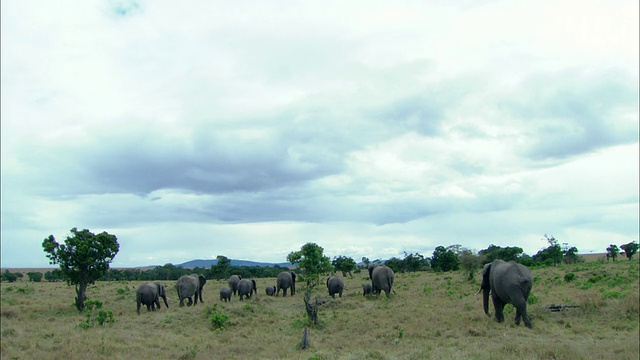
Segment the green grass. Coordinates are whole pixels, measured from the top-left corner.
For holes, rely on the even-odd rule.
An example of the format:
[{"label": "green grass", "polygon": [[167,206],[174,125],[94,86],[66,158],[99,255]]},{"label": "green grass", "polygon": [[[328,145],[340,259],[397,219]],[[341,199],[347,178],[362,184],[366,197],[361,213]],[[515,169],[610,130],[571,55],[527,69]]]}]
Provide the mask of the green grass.
[{"label": "green grass", "polygon": [[[1,283],[1,359],[128,359],[132,358],[193,359],[275,359],[496,359],[507,358],[530,359],[587,359],[600,358],[637,359],[639,355],[638,261],[619,261],[615,263],[585,263],[532,270],[536,279],[528,306],[534,328],[531,330],[513,323],[515,311],[511,306],[505,309],[505,323],[498,323],[483,313],[481,295],[475,296],[481,276],[469,283],[462,272],[396,274],[395,295],[391,300],[373,296],[362,297],[363,277],[346,278],[343,298],[331,299],[323,286],[312,296],[320,301],[319,326],[309,328],[309,349],[299,349],[304,328],[308,325],[304,308],[302,284],[298,284],[298,293],[292,297],[267,297],[263,288],[274,283],[276,279],[258,279],[258,296],[241,303],[235,296],[230,303],[220,302],[218,291],[227,282],[210,280],[205,285],[204,304],[179,308],[173,281],[162,281],[167,288],[170,307],[137,315],[134,289],[139,283],[99,282],[88,288],[88,298],[102,301],[102,308],[113,313],[113,321],[84,328],[77,325],[87,320],[86,314],[78,313],[73,304],[74,290],[63,283]],[[572,305],[580,307],[552,313],[544,307],[551,305]],[[567,273],[575,274],[569,283],[564,279]]]}]

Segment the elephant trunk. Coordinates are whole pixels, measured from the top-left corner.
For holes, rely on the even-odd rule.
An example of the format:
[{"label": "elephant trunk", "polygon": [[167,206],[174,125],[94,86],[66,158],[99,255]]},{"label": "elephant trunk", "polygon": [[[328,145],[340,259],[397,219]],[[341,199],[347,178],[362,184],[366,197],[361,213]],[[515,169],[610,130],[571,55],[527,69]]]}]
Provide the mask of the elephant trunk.
[{"label": "elephant trunk", "polygon": [[167,295],[163,295],[162,297],[167,308],[169,308],[168,302],[166,296]]},{"label": "elephant trunk", "polygon": [[488,288],[484,288],[483,291],[483,308],[486,315],[489,315],[488,309],[488,305],[490,289]]}]

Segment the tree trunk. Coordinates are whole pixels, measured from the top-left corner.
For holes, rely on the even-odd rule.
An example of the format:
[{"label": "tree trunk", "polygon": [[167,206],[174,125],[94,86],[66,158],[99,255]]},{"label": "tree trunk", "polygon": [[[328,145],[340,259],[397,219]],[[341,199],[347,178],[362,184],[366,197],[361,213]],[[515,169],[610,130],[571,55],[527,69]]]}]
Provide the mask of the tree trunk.
[{"label": "tree trunk", "polygon": [[83,311],[85,307],[85,306],[84,302],[86,298],[85,291],[86,293],[87,284],[81,281],[78,285],[77,283],[75,288],[77,296],[75,300],[76,300],[76,306],[79,311]]},{"label": "tree trunk", "polygon": [[310,291],[308,290],[305,295],[304,301],[305,303],[305,308],[310,321],[312,322],[312,324],[316,325],[318,320],[318,304],[317,299],[316,297],[315,303],[312,304],[310,300]]}]

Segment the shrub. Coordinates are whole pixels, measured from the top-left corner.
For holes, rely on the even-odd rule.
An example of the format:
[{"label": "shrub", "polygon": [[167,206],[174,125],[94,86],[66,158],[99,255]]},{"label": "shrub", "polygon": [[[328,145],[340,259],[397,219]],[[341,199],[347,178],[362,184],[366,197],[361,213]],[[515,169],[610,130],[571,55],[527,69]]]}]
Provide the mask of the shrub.
[{"label": "shrub", "polygon": [[531,305],[537,302],[538,302],[539,299],[540,298],[533,293],[530,293],[528,298],[527,300],[527,304]]},{"label": "shrub", "polygon": [[624,298],[625,296],[625,295],[619,292],[615,291],[607,291],[603,293],[603,299],[615,298],[616,299]]},{"label": "shrub", "polygon": [[568,273],[566,274],[565,274],[564,278],[565,282],[570,282],[574,280],[575,278],[575,274],[573,273]]},{"label": "shrub", "polygon": [[225,330],[226,326],[228,325],[229,317],[229,316],[216,311],[213,311],[210,316],[210,322],[214,330]]}]

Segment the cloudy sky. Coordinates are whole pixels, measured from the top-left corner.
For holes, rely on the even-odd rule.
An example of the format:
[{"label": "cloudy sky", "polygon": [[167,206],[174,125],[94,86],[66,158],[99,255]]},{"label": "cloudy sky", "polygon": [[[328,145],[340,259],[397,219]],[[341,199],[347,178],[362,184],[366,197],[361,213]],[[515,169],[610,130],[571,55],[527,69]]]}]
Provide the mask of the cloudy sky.
[{"label": "cloudy sky", "polygon": [[41,243],[50,233],[63,242],[72,227],[116,234],[121,247],[112,267],[173,263],[224,256],[235,259],[280,262],[308,241],[321,245],[328,256],[387,258],[415,252],[430,256],[436,246],[458,244],[478,251],[491,245],[520,246],[530,255],[547,246],[546,233],[587,253],[639,239],[638,1],[409,1],[405,2],[329,1],[182,2],[126,1],[2,1],[1,10],[1,164],[2,168],[1,233],[2,267],[48,267]]}]

